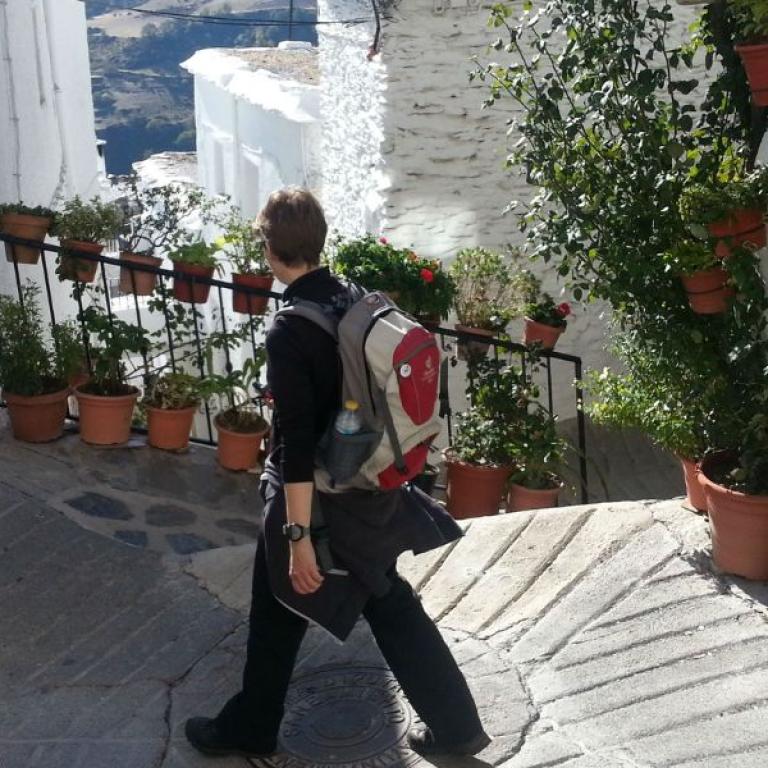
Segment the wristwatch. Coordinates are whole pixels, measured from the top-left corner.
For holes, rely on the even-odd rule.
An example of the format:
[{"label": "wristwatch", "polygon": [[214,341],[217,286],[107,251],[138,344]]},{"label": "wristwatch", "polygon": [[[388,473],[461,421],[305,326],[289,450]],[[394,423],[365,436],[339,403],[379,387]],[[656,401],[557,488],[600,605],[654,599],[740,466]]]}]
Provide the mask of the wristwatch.
[{"label": "wristwatch", "polygon": [[287,537],[292,542],[297,542],[310,534],[310,527],[301,525],[296,523],[287,523],[283,525],[282,530],[283,535]]}]

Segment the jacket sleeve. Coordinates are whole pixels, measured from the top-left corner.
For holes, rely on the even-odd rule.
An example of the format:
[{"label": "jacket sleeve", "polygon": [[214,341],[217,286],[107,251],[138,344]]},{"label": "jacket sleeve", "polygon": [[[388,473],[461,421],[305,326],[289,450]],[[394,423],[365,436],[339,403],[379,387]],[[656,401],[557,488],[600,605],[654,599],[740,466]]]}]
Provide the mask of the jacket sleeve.
[{"label": "jacket sleeve", "polygon": [[314,429],[316,418],[316,403],[309,362],[301,350],[301,344],[284,318],[278,318],[266,339],[268,367],[268,382],[274,401],[274,413],[279,425],[280,452],[282,476],[285,483],[313,481],[315,454],[317,442]]}]

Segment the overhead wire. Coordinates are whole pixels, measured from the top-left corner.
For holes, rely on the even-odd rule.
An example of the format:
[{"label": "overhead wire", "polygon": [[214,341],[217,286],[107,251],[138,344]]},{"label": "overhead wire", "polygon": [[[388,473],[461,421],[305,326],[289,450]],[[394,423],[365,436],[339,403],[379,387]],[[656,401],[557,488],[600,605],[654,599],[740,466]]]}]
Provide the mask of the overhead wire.
[{"label": "overhead wire", "polygon": [[[234,26],[260,27],[273,26],[283,26],[289,23],[289,19],[273,19],[239,18],[231,16],[221,16],[190,14],[172,11],[158,11],[133,7],[124,10],[146,15],[167,18],[173,20]],[[350,25],[377,22],[376,18],[358,18],[335,20],[317,20],[311,21],[293,19],[293,25],[315,26],[320,25]]]}]

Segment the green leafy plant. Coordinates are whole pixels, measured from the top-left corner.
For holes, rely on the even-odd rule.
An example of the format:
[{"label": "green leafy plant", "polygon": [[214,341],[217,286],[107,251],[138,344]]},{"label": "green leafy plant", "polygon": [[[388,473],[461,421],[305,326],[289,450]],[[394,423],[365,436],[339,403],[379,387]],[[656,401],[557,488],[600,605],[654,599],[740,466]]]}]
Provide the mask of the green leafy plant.
[{"label": "green leafy plant", "polygon": [[0,204],[0,216],[7,214],[15,214],[32,216],[36,216],[53,219],[55,215],[51,209],[43,206],[28,206],[21,202],[16,203],[6,203]]},{"label": "green leafy plant", "polygon": [[400,280],[398,284],[398,305],[404,310],[415,316],[430,319],[443,319],[447,317],[454,299],[455,287],[452,277],[443,270],[439,261],[421,258],[411,251],[405,251]]},{"label": "green leafy plant", "polygon": [[57,348],[55,340],[63,337],[68,331],[66,326],[54,327],[52,337],[46,334],[40,311],[38,298],[39,288],[28,283],[22,290],[23,304],[9,297],[0,296],[0,383],[4,391],[21,396],[36,396],[60,391],[66,388],[69,374],[73,371],[73,362],[69,350]]},{"label": "green leafy plant", "polygon": [[61,211],[56,214],[52,232],[56,236],[63,240],[72,240],[97,243],[115,237],[123,223],[122,213],[118,207],[111,203],[102,202],[99,198],[94,198],[89,202],[84,201],[77,195],[75,198],[66,202]]},{"label": "green leafy plant", "polygon": [[219,401],[219,412],[215,419],[216,425],[228,430],[241,433],[253,433],[264,432],[269,425],[262,415],[255,401],[261,398],[261,393],[256,390],[260,371],[266,358],[264,348],[259,348],[257,357],[247,359],[242,367],[223,375],[212,373],[212,358],[209,353],[209,374],[201,383],[201,393],[206,400],[216,396]]},{"label": "green leafy plant", "polygon": [[468,248],[459,252],[448,269],[456,284],[454,305],[459,323],[464,326],[498,332],[505,328],[513,317],[518,316],[524,311],[525,297],[530,290],[530,273],[513,269],[513,260],[504,258],[501,254],[484,248]]},{"label": "green leafy plant", "polygon": [[222,224],[224,230],[222,236],[216,239],[215,246],[226,253],[233,266],[235,272],[240,274],[257,275],[265,276],[271,274],[271,270],[266,260],[264,241],[258,230],[254,228],[253,224],[243,219],[238,209],[234,208],[229,211]]},{"label": "green leafy plant", "polygon": [[768,169],[762,168],[740,177],[730,178],[728,174],[721,174],[715,183],[706,184],[698,183],[687,187],[682,193],[679,206],[684,223],[695,236],[701,239],[709,238],[707,225],[727,218],[732,212],[742,209],[755,209],[764,210],[768,201]]},{"label": "green leafy plant", "polygon": [[142,404],[149,407],[167,410],[178,410],[198,406],[202,398],[201,391],[204,387],[199,378],[186,373],[176,372],[171,372],[162,375],[150,383],[146,390]]},{"label": "green leafy plant", "polygon": [[[527,1],[518,20],[513,4],[493,5],[490,25],[501,33],[492,46],[496,60],[478,67],[474,75],[489,84],[487,107],[510,98],[518,109],[509,126],[522,136],[509,156],[509,167],[539,188],[530,204],[512,203],[532,256],[550,262],[559,274],[569,279],[574,299],[602,299],[610,303],[617,329],[632,341],[621,356],[628,377],[605,382],[614,412],[671,445],[691,446],[689,427],[695,427],[699,449],[730,448],[737,458],[741,487],[754,490],[767,484],[764,459],[768,446],[759,411],[767,361],[765,315],[768,305],[755,256],[745,248],[733,249],[726,265],[739,299],[726,314],[711,318],[689,312],[677,274],[705,257],[701,248],[680,246],[695,238],[706,241],[706,220],[726,210],[722,200],[733,193],[741,204],[759,187],[750,173],[765,126],[750,110],[742,68],[733,58],[732,36],[737,25],[719,2],[706,9],[697,39],[683,46],[670,31],[674,18],[670,3],[628,3],[623,0],[552,0],[540,8]],[[700,50],[707,70],[719,56],[724,66],[701,105],[695,104],[695,56]],[[687,397],[699,397],[707,418],[697,416]],[[658,359],[659,389],[653,386],[649,359]],[[666,415],[658,424],[644,412],[656,408]],[[711,379],[698,379],[704,363]],[[709,380],[717,396],[703,385]]]},{"label": "green leafy plant", "polygon": [[700,241],[687,240],[676,244],[665,255],[665,261],[673,273],[677,275],[689,275],[716,267],[721,265],[714,255],[712,249]]},{"label": "green leafy plant", "polygon": [[371,234],[367,234],[362,237],[351,240],[345,240],[340,236],[335,236],[330,245],[330,259],[334,271],[369,290],[377,290],[392,292],[399,290],[404,259],[401,250],[392,246],[385,237],[377,238]]},{"label": "green leafy plant", "polygon": [[390,294],[402,309],[416,316],[428,318],[447,318],[452,303],[455,289],[452,277],[442,269],[439,261],[420,257],[410,249],[395,248],[386,237],[375,238],[371,233],[360,238],[348,241],[338,236],[332,243],[332,266],[336,272],[369,290],[379,290]]},{"label": "green leafy plant", "polygon": [[557,434],[555,419],[539,404],[534,402],[529,404],[527,412],[519,427],[515,432],[512,447],[512,452],[515,468],[510,478],[511,482],[518,484],[530,489],[540,490],[558,487],[562,483],[561,476],[564,470],[565,456],[569,444]]},{"label": "green leafy plant", "polygon": [[763,0],[728,0],[729,10],[734,14],[740,39],[746,42],[757,44],[768,41],[768,7]]},{"label": "green leafy plant", "polygon": [[82,391],[91,394],[103,396],[117,396],[132,393],[135,389],[127,384],[127,364],[126,357],[131,354],[140,354],[148,349],[148,338],[147,331],[110,315],[97,305],[91,305],[83,310],[78,318],[89,338],[89,350],[92,370],[90,380],[81,387]]},{"label": "green leafy plant", "polygon": [[207,244],[202,241],[189,244],[181,245],[175,250],[169,254],[170,260],[175,264],[184,264],[208,268],[213,267],[221,271],[221,266],[215,255],[218,250],[216,246]]},{"label": "green leafy plant", "polygon": [[525,420],[530,401],[538,395],[538,390],[520,368],[496,359],[482,359],[473,366],[473,375],[468,387],[468,393],[472,398],[472,403],[465,412],[458,414],[454,438],[449,454],[462,461],[478,465],[510,465],[515,455],[515,434]]},{"label": "green leafy plant", "polygon": [[213,219],[217,203],[204,195],[203,191],[193,186],[174,183],[153,187],[138,188],[137,180],[133,178],[130,185],[130,194],[120,201],[122,207],[125,225],[118,237],[121,250],[149,255],[157,251],[172,251],[196,238],[194,224],[199,220],[205,223]]},{"label": "green leafy plant", "polygon": [[526,305],[525,313],[526,317],[536,322],[553,327],[567,327],[567,322],[566,318],[571,314],[570,305],[566,302],[556,303],[549,293],[543,293],[537,300]]}]

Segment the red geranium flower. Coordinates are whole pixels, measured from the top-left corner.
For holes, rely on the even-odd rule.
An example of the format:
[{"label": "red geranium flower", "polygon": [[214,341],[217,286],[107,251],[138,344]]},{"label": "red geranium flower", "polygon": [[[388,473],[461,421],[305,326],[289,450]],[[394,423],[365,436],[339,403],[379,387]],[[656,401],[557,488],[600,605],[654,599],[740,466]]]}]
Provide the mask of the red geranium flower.
[{"label": "red geranium flower", "polygon": [[434,280],[434,273],[431,269],[423,268],[420,272],[420,276],[422,280],[426,283],[432,283]]},{"label": "red geranium flower", "polygon": [[557,306],[556,310],[558,314],[562,317],[566,317],[571,314],[571,309],[569,303],[563,302]]},{"label": "red geranium flower", "polygon": [[387,245],[388,243],[388,239],[385,237],[383,236],[379,238],[379,242],[382,244]]}]

